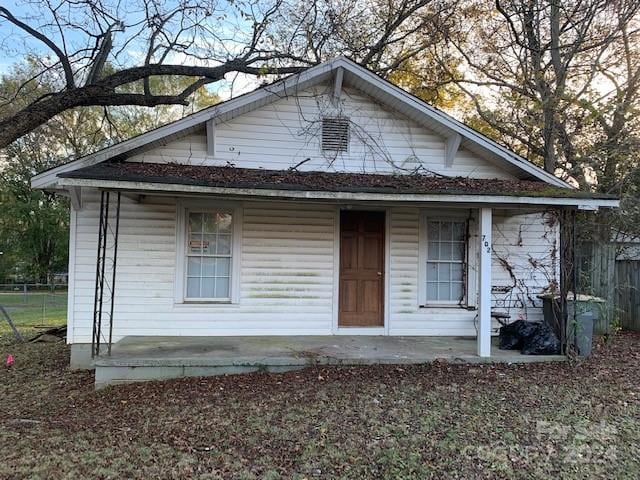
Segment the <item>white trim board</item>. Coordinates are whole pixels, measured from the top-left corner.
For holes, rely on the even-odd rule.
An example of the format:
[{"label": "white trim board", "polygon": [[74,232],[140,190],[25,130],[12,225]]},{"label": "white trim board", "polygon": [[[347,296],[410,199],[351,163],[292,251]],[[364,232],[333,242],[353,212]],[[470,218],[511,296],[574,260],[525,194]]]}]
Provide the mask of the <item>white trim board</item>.
[{"label": "white trim board", "polygon": [[389,336],[388,329],[385,327],[340,327],[335,331],[334,335],[349,335],[372,336]]},{"label": "white trim board", "polygon": [[136,153],[144,149],[164,144],[199,128],[203,128],[206,122],[223,122],[287,96],[294,95],[297,91],[328,80],[337,72],[343,72],[342,82],[362,91],[381,103],[425,125],[440,131],[446,138],[460,136],[462,145],[478,151],[494,161],[503,163],[506,168],[517,169],[525,176],[530,176],[559,187],[573,188],[565,182],[458,121],[345,57],[338,57],[254,91],[205,109],[182,119],[55,168],[41,173],[32,178],[32,187],[37,188],[50,188],[55,185],[58,174],[93,165],[117,156]]},{"label": "white trim board", "polygon": [[614,208],[619,207],[620,200],[616,199],[603,199],[585,198],[494,195],[451,194],[405,194],[309,191],[266,189],[218,187],[147,182],[139,182],[62,178],[58,180],[61,186],[76,186],[131,191],[151,191],[155,192],[218,195],[241,198],[250,197],[265,199],[269,198],[321,200],[339,202],[362,201],[433,203],[462,204],[522,205],[531,206],[536,205],[565,206],[573,206],[579,209],[590,210],[601,208]]},{"label": "white trim board", "polygon": [[70,221],[69,228],[70,232],[69,241],[68,279],[67,308],[67,344],[73,344],[75,335],[74,326],[75,299],[76,255],[77,220],[77,209],[71,204],[70,213]]},{"label": "white trim board", "polygon": [[479,298],[478,305],[477,342],[477,354],[481,357],[490,357],[491,353],[491,299],[492,277],[492,248],[493,244],[492,237],[493,213],[491,208],[480,208],[478,223],[479,225],[479,262],[478,285]]}]

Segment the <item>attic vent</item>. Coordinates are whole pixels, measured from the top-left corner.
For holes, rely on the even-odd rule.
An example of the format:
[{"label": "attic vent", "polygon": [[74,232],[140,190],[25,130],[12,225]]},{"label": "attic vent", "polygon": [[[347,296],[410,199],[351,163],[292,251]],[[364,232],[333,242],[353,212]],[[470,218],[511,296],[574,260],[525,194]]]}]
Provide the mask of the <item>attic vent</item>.
[{"label": "attic vent", "polygon": [[349,136],[349,122],[348,118],[342,117],[326,117],[322,119],[322,128],[321,151],[348,152]]}]

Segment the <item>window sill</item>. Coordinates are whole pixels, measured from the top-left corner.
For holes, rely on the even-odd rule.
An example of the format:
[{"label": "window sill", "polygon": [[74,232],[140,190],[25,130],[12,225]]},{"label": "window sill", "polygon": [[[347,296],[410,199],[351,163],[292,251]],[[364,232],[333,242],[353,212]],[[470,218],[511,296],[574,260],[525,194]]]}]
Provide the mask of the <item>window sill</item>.
[{"label": "window sill", "polygon": [[239,308],[240,305],[231,301],[186,301],[182,302],[174,302],[173,307],[178,309],[199,308]]},{"label": "window sill", "polygon": [[462,305],[458,304],[427,304],[425,305],[419,305],[418,308],[421,309],[441,309],[445,308],[452,309],[460,309],[470,311],[476,310],[475,306]]}]

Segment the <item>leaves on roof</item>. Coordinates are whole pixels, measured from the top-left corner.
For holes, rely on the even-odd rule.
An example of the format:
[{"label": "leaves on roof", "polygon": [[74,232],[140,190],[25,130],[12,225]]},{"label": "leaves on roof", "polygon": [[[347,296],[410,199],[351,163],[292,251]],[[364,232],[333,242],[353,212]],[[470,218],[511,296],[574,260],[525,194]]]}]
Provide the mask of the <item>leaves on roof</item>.
[{"label": "leaves on roof", "polygon": [[427,174],[381,174],[285,170],[246,169],[229,166],[212,166],[131,162],[105,162],[96,165],[61,174],[60,177],[115,181],[142,182],[215,187],[313,191],[415,194],[451,194],[539,196],[575,198],[595,198],[593,193],[551,186],[547,182],[527,180],[483,179],[460,177],[446,177]]}]

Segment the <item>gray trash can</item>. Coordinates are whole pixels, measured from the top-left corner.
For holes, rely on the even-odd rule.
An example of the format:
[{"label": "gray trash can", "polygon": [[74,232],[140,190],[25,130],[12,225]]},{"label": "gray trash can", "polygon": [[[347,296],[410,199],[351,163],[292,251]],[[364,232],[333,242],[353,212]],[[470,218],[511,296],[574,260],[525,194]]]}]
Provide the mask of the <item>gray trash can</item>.
[{"label": "gray trash can", "polygon": [[574,345],[577,349],[579,355],[583,357],[590,357],[592,350],[593,333],[594,325],[597,315],[591,310],[587,310],[581,313],[578,313],[574,322],[570,311],[570,315],[567,328],[568,332],[567,340],[569,345]]},{"label": "gray trash can", "polygon": [[[568,316],[566,334],[567,346],[574,346],[577,350],[580,356],[587,357],[591,355],[592,347],[594,325],[598,319],[599,315],[599,308],[597,304],[606,302],[603,299],[592,296],[578,294],[576,301],[574,302],[573,293],[569,292],[567,296],[567,302]],[[555,329],[559,324],[557,317],[559,316],[560,308],[560,296],[557,294],[543,294],[538,296],[543,300],[543,313],[545,321]],[[574,318],[574,305],[576,309]]]}]

